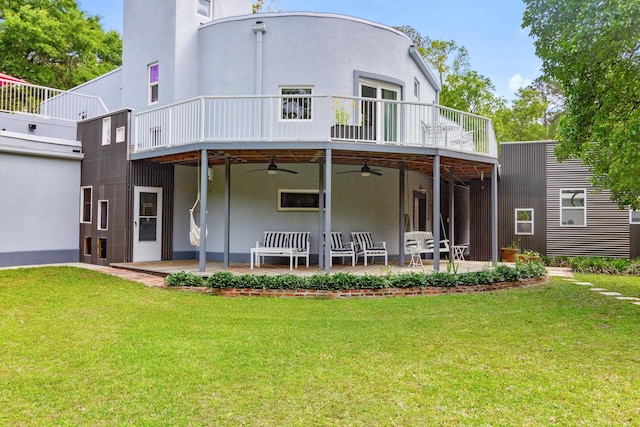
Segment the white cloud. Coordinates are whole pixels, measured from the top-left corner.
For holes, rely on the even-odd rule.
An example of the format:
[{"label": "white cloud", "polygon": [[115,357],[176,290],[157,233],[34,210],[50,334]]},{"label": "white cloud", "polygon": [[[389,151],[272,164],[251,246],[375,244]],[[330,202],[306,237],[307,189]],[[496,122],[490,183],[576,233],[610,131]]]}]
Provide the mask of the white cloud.
[{"label": "white cloud", "polygon": [[519,74],[515,74],[510,78],[509,83],[509,90],[513,93],[517,92],[518,90],[519,89],[527,86],[533,82],[529,79],[525,79]]}]

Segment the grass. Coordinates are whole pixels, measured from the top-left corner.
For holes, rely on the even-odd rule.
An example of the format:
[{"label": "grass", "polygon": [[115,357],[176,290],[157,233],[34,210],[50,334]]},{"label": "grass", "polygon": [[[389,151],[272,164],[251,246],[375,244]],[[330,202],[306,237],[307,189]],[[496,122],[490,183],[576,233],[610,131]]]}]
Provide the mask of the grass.
[{"label": "grass", "polygon": [[625,296],[640,298],[640,279],[632,276],[613,276],[605,275],[583,274],[576,274],[574,279],[578,280],[593,283],[595,286],[605,288],[609,291],[619,292]]},{"label": "grass", "polygon": [[[640,308],[556,279],[545,285],[486,294],[371,300],[317,300],[250,298],[226,299],[208,295],[145,287],[88,270],[48,267],[0,271],[0,425],[230,425],[280,426],[563,425],[640,425]],[[619,278],[588,276],[588,280],[597,280],[618,282]],[[626,279],[630,286],[640,286],[640,279]]]}]

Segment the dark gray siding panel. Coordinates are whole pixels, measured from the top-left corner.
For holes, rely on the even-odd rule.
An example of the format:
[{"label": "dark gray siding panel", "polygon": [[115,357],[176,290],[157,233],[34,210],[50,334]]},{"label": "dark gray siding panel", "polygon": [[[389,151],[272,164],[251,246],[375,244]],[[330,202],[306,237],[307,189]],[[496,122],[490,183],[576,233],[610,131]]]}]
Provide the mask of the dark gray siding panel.
[{"label": "dark gray siding panel", "polygon": [[[615,203],[610,202],[610,192],[594,193],[589,181],[590,172],[579,160],[568,160],[561,163],[557,162],[553,154],[556,144],[547,143],[547,168],[548,172],[547,191],[547,231],[547,253],[551,256],[565,255],[570,256],[596,256],[629,257],[630,253],[629,237],[628,211],[620,210]],[[560,191],[560,189],[586,188],[587,223],[586,227],[569,227],[560,225]]]},{"label": "dark gray siding panel", "polygon": [[[501,175],[499,179],[499,213],[498,240],[500,248],[514,241],[519,241],[521,249],[533,250],[543,254],[547,254],[546,239],[547,228],[546,213],[546,142],[527,142],[525,143],[507,143],[501,145]],[[515,235],[515,209],[534,209],[534,235]]]},{"label": "dark gray siding panel", "polygon": [[[102,146],[102,131],[103,119],[99,118],[83,122],[78,125],[78,138],[82,143],[84,158],[81,169],[81,186],[92,186],[92,224],[80,224],[80,239],[79,246],[81,254],[81,261],[95,264],[106,265],[113,262],[121,262],[130,260],[126,255],[129,243],[126,237],[126,231],[129,224],[127,215],[128,153],[127,141],[116,143],[116,128],[123,127],[128,130],[129,111],[125,110],[111,114],[111,144]],[[108,230],[97,230],[97,224],[98,200],[107,200],[109,204],[108,223]],[[107,240],[107,258],[98,258],[98,238],[103,238]],[[84,239],[91,237],[92,250],[90,256],[84,255]]]},{"label": "dark gray siding panel", "polygon": [[640,225],[634,224],[629,226],[630,230],[630,257],[634,259],[640,257]]},{"label": "dark gray siding panel", "polygon": [[469,183],[470,189],[470,234],[469,259],[477,261],[487,261],[491,259],[491,180],[487,178],[483,180],[473,180]]},{"label": "dark gray siding panel", "polygon": [[[131,215],[134,213],[132,208],[134,195],[133,186],[163,187],[163,203],[162,212],[163,216],[162,233],[162,260],[171,260],[173,256],[173,205],[174,183],[174,166],[170,164],[161,164],[142,161],[131,162],[132,185],[129,191],[129,201],[130,207],[127,211]],[[132,259],[132,247],[130,244],[129,251],[129,259]],[[129,224],[133,222],[132,215],[129,220]]]}]

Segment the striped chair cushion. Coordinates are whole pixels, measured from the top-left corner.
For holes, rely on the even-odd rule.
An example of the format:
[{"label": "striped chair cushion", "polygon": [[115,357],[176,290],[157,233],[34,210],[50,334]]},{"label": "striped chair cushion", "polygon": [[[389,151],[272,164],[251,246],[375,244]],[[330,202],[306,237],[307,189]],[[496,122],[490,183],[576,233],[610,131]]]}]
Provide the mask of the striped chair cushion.
[{"label": "striped chair cushion", "polygon": [[300,251],[308,251],[308,234],[310,233],[304,232],[292,232],[289,236],[289,247],[298,249]]},{"label": "striped chair cushion", "polygon": [[344,249],[344,246],[342,233],[338,232],[331,232],[331,250],[335,251],[339,250]]},{"label": "striped chair cushion", "polygon": [[284,248],[289,247],[289,239],[287,233],[277,232],[265,232],[265,236],[264,243],[265,247],[278,248]]}]

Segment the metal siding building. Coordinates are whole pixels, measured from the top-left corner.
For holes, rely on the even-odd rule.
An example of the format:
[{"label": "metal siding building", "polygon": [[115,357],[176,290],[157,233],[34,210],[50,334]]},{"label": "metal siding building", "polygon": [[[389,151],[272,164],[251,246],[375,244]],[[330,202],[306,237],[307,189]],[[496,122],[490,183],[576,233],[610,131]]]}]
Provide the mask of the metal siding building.
[{"label": "metal siding building", "polygon": [[[610,191],[595,192],[589,181],[590,171],[578,160],[568,160],[561,163],[557,162],[554,155],[555,142],[546,142],[547,172],[547,255],[552,256],[564,255],[569,256],[607,256],[628,258],[630,254],[630,240],[629,215],[627,210],[620,210],[616,204],[610,201]],[[561,189],[586,189],[586,226],[571,226],[561,225],[560,215]]]}]

